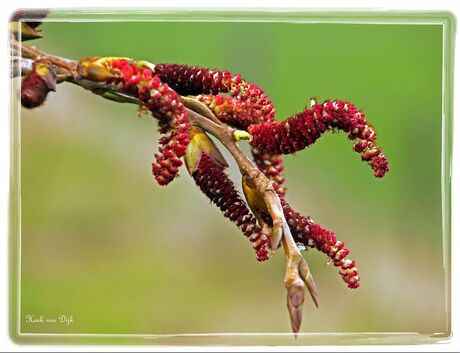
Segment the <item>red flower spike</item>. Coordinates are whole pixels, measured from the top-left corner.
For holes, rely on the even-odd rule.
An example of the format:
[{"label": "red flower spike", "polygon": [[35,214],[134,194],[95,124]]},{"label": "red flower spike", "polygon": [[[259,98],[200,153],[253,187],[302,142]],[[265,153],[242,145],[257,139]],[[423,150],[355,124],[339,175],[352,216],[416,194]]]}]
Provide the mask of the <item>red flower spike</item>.
[{"label": "red flower spike", "polygon": [[[211,93],[212,94],[216,94],[220,92],[229,92],[231,88],[231,79],[228,81],[229,73],[227,72],[220,72],[199,67],[176,64],[155,64],[155,72],[163,82],[168,83],[174,90],[183,95],[194,95]],[[223,80],[224,75],[227,79]]]},{"label": "red flower spike", "polygon": [[265,117],[264,121],[270,121],[274,119],[275,111],[274,106],[269,97],[265,95],[263,89],[242,79],[240,75],[234,75],[227,71],[222,71],[210,70],[200,67],[175,64],[157,64],[155,67],[155,73],[162,81],[167,83],[176,91],[182,95],[192,95],[207,94],[228,93],[233,97],[238,97],[242,100],[248,100],[254,108],[261,112]]},{"label": "red flower spike", "polygon": [[336,101],[327,101],[322,104],[314,103],[312,107],[294,115],[282,122],[268,122],[258,125],[252,125],[248,128],[248,132],[253,135],[252,146],[262,152],[273,155],[284,154],[291,154],[304,149],[315,142],[323,133],[329,130],[338,129],[348,133],[349,139],[356,141],[353,148],[361,155],[362,160],[367,162],[374,171],[374,176],[383,177],[389,169],[387,159],[380,148],[375,146],[376,135],[374,130],[366,120],[364,115],[351,103],[338,100]]},{"label": "red flower spike", "polygon": [[281,156],[276,155],[272,155],[265,153],[261,153],[259,149],[251,145],[251,150],[253,157],[254,161],[259,169],[263,173],[267,176],[276,192],[281,196],[285,196],[286,192],[286,189],[283,185],[286,179],[281,175],[284,168],[282,164],[283,161]]},{"label": "red flower spike", "polygon": [[344,247],[344,243],[337,240],[334,233],[315,224],[309,217],[305,217],[293,210],[282,196],[280,199],[285,217],[293,235],[297,240],[306,246],[318,249],[329,257],[333,265],[340,268],[339,272],[348,287],[354,289],[359,287],[359,276],[358,271],[355,266],[355,262],[348,259],[349,250]]},{"label": "red flower spike", "polygon": [[269,256],[268,247],[268,239],[267,235],[263,233],[260,227],[256,224],[256,220],[244,201],[236,190],[234,185],[225,172],[224,167],[213,158],[205,154],[202,154],[198,167],[194,172],[192,176],[200,189],[223,213],[225,217],[229,219],[239,227],[245,236],[249,238],[256,252],[257,261],[263,261],[267,260]]},{"label": "red flower spike", "polygon": [[[152,164],[152,172],[155,178],[160,185],[166,185],[173,180],[182,164],[181,158],[185,155],[186,148],[189,142],[189,134],[190,126],[187,120],[187,116],[185,108],[176,92],[158,78],[151,69],[124,58],[108,58],[97,64],[108,70],[110,75],[106,75],[110,83],[117,85],[125,92],[136,97],[143,102],[160,124],[160,131],[166,135],[160,141],[159,153],[155,155],[156,162]],[[94,69],[90,62],[85,69],[89,72]]]},{"label": "red flower spike", "polygon": [[243,102],[241,99],[229,96],[213,95],[198,95],[196,98],[207,106],[219,120],[231,126],[241,130],[247,130],[249,125],[257,123],[252,116],[253,111],[244,100]]}]

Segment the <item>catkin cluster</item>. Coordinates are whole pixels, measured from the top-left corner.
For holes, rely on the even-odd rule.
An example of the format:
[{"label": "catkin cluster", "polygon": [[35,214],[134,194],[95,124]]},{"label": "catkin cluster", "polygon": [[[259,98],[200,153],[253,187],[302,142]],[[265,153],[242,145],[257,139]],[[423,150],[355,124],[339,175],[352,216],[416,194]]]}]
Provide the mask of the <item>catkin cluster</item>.
[{"label": "catkin cluster", "polygon": [[[175,178],[185,158],[188,170],[199,188],[222,212],[224,216],[234,223],[252,243],[259,261],[269,259],[270,238],[262,229],[257,217],[247,205],[254,205],[254,200],[245,200],[239,193],[225,171],[228,166],[217,148],[204,132],[191,127],[180,96],[192,96],[208,107],[221,122],[235,128],[249,132],[252,136],[251,151],[255,164],[268,179],[279,196],[286,220],[296,241],[324,253],[339,270],[340,275],[349,288],[359,288],[359,277],[355,262],[348,259],[349,251],[336,237],[334,233],[314,223],[311,219],[295,211],[286,200],[285,179],[282,174],[283,168],[281,155],[291,154],[302,150],[315,143],[325,132],[339,130],[347,133],[349,139],[354,141],[353,148],[373,170],[376,177],[382,177],[389,171],[387,159],[380,147],[376,146],[376,133],[361,111],[352,104],[341,100],[319,102],[313,101],[310,107],[282,121],[275,121],[275,109],[273,103],[260,87],[243,79],[240,75],[193,66],[170,64],[148,64],[124,58],[88,58],[79,62],[79,73],[86,79],[105,82],[117,91],[135,98],[158,120],[162,135],[159,150],[152,165],[152,172],[159,185],[166,185]],[[55,89],[56,77],[53,66],[48,62],[36,61],[30,72],[23,78],[21,96],[23,106],[31,108],[41,105],[45,100],[48,92]],[[271,223],[270,216],[264,213],[266,225]]]}]

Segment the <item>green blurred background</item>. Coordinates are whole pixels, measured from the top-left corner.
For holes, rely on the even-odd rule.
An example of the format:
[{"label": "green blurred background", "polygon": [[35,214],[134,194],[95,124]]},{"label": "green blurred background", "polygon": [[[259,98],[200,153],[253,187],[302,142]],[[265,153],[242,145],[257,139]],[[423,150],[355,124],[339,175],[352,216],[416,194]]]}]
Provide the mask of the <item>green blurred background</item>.
[{"label": "green blurred background", "polygon": [[[362,163],[344,134],[327,134],[307,150],[285,159],[288,199],[297,209],[333,231],[351,250],[351,258],[357,261],[362,280],[359,290],[347,289],[334,267],[327,265],[327,258],[313,249],[305,253],[319,287],[320,309],[316,309],[308,297],[305,304],[302,332],[412,332],[431,333],[448,331],[441,226],[441,153],[442,27],[438,25],[390,25],[221,22],[59,22],[44,23],[44,38],[34,43],[42,50],[74,59],[90,56],[125,56],[157,62],[181,63],[230,70],[263,87],[275,103],[279,121],[304,108],[310,97],[347,99],[362,108],[378,132],[378,142],[389,158],[390,172],[382,181],[373,178],[371,169]],[[109,102],[69,84],[62,84],[44,106],[32,111],[21,110],[22,235],[21,332],[95,333],[144,333],[290,332],[283,282],[284,260],[280,251],[272,261],[258,264],[248,241],[198,190],[183,168],[181,177],[165,188],[155,184],[149,168],[160,137],[152,117],[138,118],[135,106]],[[75,322],[71,325],[26,323],[25,314],[52,316],[60,314],[73,315]],[[231,174],[239,179],[233,164]]]}]

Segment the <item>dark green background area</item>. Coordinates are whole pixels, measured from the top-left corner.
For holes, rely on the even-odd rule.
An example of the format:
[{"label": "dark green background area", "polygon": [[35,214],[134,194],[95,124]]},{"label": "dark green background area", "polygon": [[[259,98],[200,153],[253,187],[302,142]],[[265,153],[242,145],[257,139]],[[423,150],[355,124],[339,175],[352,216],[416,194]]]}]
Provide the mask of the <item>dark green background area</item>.
[{"label": "dark green background area", "polygon": [[[74,59],[90,56],[124,56],[151,61],[198,65],[236,72],[265,89],[275,104],[279,121],[304,108],[311,98],[349,100],[362,109],[379,134],[377,141],[389,158],[390,174],[380,180],[373,178],[371,169],[361,162],[344,133],[327,135],[308,149],[285,159],[288,199],[300,211],[334,232],[349,247],[361,273],[362,283],[358,290],[347,289],[334,267],[327,265],[327,258],[313,249],[305,252],[319,288],[320,308],[316,309],[307,297],[302,332],[397,332],[444,333],[449,331],[444,273],[441,210],[442,25],[280,23],[270,22],[46,22],[43,27],[45,38],[35,42],[43,50]],[[149,117],[137,118],[136,107],[109,102],[69,84],[63,84],[49,98],[46,105],[33,111],[21,110],[22,273],[21,290],[21,331],[28,333],[143,333],[291,332],[283,287],[284,261],[281,251],[271,262],[257,263],[248,240],[201,195],[183,168],[181,177],[167,187],[156,186],[149,169],[158,144],[157,124]],[[25,321],[26,314],[73,315],[76,322],[71,326],[30,324]],[[231,173],[240,184],[233,163]]]}]

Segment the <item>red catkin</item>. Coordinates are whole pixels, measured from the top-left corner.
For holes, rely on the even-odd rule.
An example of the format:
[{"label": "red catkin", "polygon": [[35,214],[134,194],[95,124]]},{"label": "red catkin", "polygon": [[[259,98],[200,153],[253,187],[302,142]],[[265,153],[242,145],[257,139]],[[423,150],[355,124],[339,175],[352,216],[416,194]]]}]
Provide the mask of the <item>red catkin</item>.
[{"label": "red catkin", "polygon": [[235,75],[227,71],[210,70],[202,67],[173,64],[157,64],[155,67],[155,72],[160,78],[164,82],[168,83],[174,90],[183,95],[191,95],[229,93],[233,97],[237,97],[244,101],[250,102],[254,114],[266,116],[265,121],[274,120],[275,111],[273,103],[260,87],[252,83],[248,83],[237,74]]},{"label": "red catkin", "polygon": [[251,145],[251,150],[253,157],[254,161],[258,168],[270,181],[275,191],[281,196],[285,196],[286,192],[286,188],[284,186],[285,179],[282,175],[284,168],[282,164],[282,158],[278,155],[273,155],[266,153],[262,152],[257,148]]},{"label": "red catkin", "polygon": [[247,102],[235,97],[218,95],[198,95],[196,98],[207,106],[219,120],[231,126],[241,130],[246,130],[252,124],[263,123],[265,120],[258,121],[252,117],[253,109]]},{"label": "red catkin", "polygon": [[234,185],[225,172],[224,168],[207,155],[203,154],[196,170],[192,175],[196,183],[200,189],[223,213],[223,215],[237,225],[243,233],[251,242],[256,252],[257,261],[263,261],[267,260],[269,256],[268,247],[268,236],[262,232],[261,228],[257,225],[256,220],[244,201],[236,190]]},{"label": "red catkin", "polygon": [[338,129],[348,133],[349,139],[356,140],[353,147],[361,156],[362,160],[368,163],[374,171],[374,176],[383,177],[389,169],[387,159],[380,147],[375,146],[376,134],[373,128],[365,119],[365,115],[352,104],[341,100],[327,101],[322,104],[314,103],[311,108],[294,115],[282,122],[268,122],[257,125],[251,125],[247,130],[253,135],[252,146],[263,152],[274,155],[283,154],[291,154],[304,149],[315,142],[323,133],[329,130]]},{"label": "red catkin", "polygon": [[359,274],[356,266],[356,262],[347,258],[349,250],[344,247],[344,243],[337,240],[334,233],[314,223],[309,217],[305,217],[292,209],[290,205],[286,202],[284,198],[280,197],[280,199],[285,217],[293,235],[297,241],[309,247],[315,248],[327,255],[335,266],[340,268],[339,272],[343,280],[349,288],[355,289],[359,287]]},{"label": "red catkin", "polygon": [[122,86],[124,91],[135,96],[145,104],[155,118],[159,120],[161,132],[167,134],[160,141],[159,153],[155,154],[156,163],[152,163],[152,172],[155,178],[160,185],[165,185],[172,181],[177,174],[182,162],[181,157],[185,155],[186,148],[189,142],[189,134],[190,126],[187,120],[187,116],[185,108],[176,92],[163,82],[148,68],[140,67],[136,64],[124,59],[116,59],[105,64],[106,66],[118,75],[112,81]]}]

